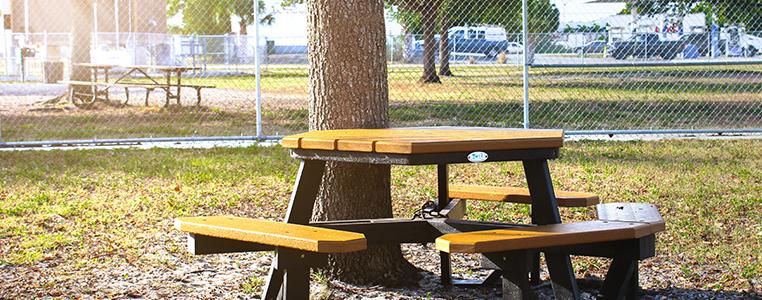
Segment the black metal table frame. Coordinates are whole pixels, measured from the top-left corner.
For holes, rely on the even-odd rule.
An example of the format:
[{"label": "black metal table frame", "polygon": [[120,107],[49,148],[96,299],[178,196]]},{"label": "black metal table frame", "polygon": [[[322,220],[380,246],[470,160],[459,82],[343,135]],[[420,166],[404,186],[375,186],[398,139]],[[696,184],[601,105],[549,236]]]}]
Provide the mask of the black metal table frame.
[{"label": "black metal table frame", "polygon": [[[509,224],[460,220],[443,218],[422,220],[399,219],[355,220],[310,223],[314,205],[327,161],[332,161],[375,164],[408,165],[437,165],[438,181],[438,194],[437,205],[440,210],[444,209],[451,203],[448,194],[448,164],[470,163],[467,158],[470,152],[422,154],[390,154],[292,149],[291,153],[292,157],[302,160],[285,219],[286,223],[305,224],[357,232],[365,234],[369,244],[389,243],[393,244],[412,243],[430,243],[444,233],[519,227],[532,225]],[[548,166],[548,160],[558,158],[559,148],[545,149],[486,151],[489,162],[522,161],[530,193],[533,200],[531,205],[532,217],[536,225],[554,224],[561,223],[561,220]],[[579,293],[568,253],[552,252],[544,252],[554,292],[559,299],[579,298]],[[275,298],[282,291],[296,291],[299,287],[285,288],[289,282],[289,277],[293,277],[292,283],[307,282],[301,279],[310,274],[283,274],[277,267],[277,257],[271,267],[268,283],[264,294],[265,298]],[[443,253],[441,257],[443,270],[449,275],[449,254]],[[442,279],[446,282],[451,279],[446,277]]]}]

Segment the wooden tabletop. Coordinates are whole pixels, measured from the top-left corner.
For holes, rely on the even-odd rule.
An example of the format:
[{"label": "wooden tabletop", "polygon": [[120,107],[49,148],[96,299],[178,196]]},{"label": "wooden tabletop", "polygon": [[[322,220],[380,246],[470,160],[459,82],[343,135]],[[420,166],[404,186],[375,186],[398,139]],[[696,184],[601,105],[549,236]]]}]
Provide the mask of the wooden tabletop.
[{"label": "wooden tabletop", "polygon": [[282,146],[291,149],[320,150],[357,152],[369,152],[393,154],[413,154],[509,150],[558,148],[562,147],[564,136],[563,130],[536,130],[459,127],[423,127],[419,128],[361,129],[333,130],[315,131],[284,137],[281,142]]}]

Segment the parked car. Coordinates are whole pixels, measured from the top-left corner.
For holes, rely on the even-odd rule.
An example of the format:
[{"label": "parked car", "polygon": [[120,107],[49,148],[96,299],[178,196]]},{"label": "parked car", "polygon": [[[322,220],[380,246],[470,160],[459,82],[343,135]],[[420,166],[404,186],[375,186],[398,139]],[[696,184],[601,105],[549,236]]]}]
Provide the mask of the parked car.
[{"label": "parked car", "polygon": [[[711,47],[709,40],[709,34],[703,33],[691,33],[680,36],[680,40],[684,46],[692,45],[697,46],[700,56],[709,56],[709,50]],[[719,40],[717,43],[719,53],[725,53],[726,42],[725,40]]]},{"label": "parked car", "polygon": [[591,53],[603,53],[606,46],[606,41],[593,41],[588,43],[581,46],[575,48],[575,53],[579,54],[580,55]]},{"label": "parked car", "polygon": [[508,42],[507,44],[506,53],[511,54],[519,54],[523,53],[523,45],[519,43],[513,42]]},{"label": "parked car", "polygon": [[611,56],[619,60],[625,59],[630,56],[643,58],[658,57],[669,60],[674,59],[684,48],[684,43],[681,41],[661,41],[659,34],[653,33],[639,33],[626,40],[614,42],[610,48]]}]

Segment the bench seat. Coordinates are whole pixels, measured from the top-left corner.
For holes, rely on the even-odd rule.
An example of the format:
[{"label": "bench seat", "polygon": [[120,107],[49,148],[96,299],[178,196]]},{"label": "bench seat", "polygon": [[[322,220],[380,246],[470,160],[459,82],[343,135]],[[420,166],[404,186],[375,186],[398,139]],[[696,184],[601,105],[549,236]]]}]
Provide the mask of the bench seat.
[{"label": "bench seat", "polygon": [[175,227],[181,231],[193,234],[225,239],[241,241],[318,253],[344,253],[360,251],[366,249],[367,245],[364,235],[358,233],[301,225],[265,220],[225,216],[214,216],[212,217],[195,217],[179,218],[175,220]]},{"label": "bench seat", "polygon": [[[448,192],[449,198],[457,199],[502,202],[528,204],[532,204],[532,200],[528,189],[524,188],[484,186],[476,185],[451,185]],[[559,207],[586,207],[598,204],[600,200],[598,196],[594,194],[582,192],[556,191],[555,194]]]},{"label": "bench seat", "polygon": [[191,252],[197,254],[227,253],[257,251],[275,251],[268,281],[264,289],[261,299],[269,300],[282,299],[293,299],[308,300],[310,295],[310,268],[325,267],[328,262],[328,253],[346,253],[366,250],[367,240],[363,234],[338,230],[266,220],[224,216],[212,216],[210,217],[187,217],[175,219],[175,227],[179,230],[189,233],[188,245]]},{"label": "bench seat", "polygon": [[599,220],[583,222],[548,225],[518,229],[504,229],[461,233],[444,235],[436,240],[436,248],[441,251],[452,253],[485,253],[544,248],[611,241],[634,239],[640,238],[664,230],[664,223],[634,223],[615,221],[604,221]]},{"label": "bench seat", "polygon": [[[637,298],[639,292],[638,275],[638,261],[653,256],[655,252],[655,233],[666,230],[665,223],[655,206],[650,204],[630,203],[597,204],[598,220],[572,223],[543,225],[532,227],[476,231],[441,235],[435,242],[436,250],[449,253],[481,253],[500,269],[513,271],[503,273],[504,299],[521,298],[535,298],[527,274],[531,269],[527,267],[531,260],[536,260],[536,254],[541,251],[560,251],[567,254],[573,251],[571,247],[592,246],[593,249],[603,247],[610,250],[612,261],[601,291],[605,298],[610,299]],[[534,279],[536,270],[531,270]]]}]

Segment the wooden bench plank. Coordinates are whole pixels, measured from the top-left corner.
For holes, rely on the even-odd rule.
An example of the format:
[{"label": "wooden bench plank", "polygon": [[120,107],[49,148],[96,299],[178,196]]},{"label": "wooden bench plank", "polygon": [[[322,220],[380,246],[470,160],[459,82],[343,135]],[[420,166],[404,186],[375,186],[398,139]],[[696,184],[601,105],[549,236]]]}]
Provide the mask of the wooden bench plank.
[{"label": "wooden bench plank", "polygon": [[443,235],[436,240],[436,248],[441,251],[452,253],[485,253],[500,252],[582,244],[640,238],[664,230],[664,223],[651,224],[596,220],[583,222],[547,225],[528,228],[491,230]]},{"label": "wooden bench plank", "polygon": [[215,216],[211,217],[195,217],[179,218],[175,220],[175,226],[178,230],[194,234],[226,239],[242,241],[319,253],[345,253],[359,251],[366,249],[367,243],[363,234],[337,230],[265,220],[225,216]]},{"label": "wooden bench plank", "polygon": [[[532,203],[529,190],[525,188],[503,187],[468,185],[451,185],[449,188],[449,198],[458,199],[503,202],[528,204]],[[585,207],[598,204],[600,200],[598,196],[590,193],[582,192],[556,191],[555,194],[559,207]]]}]

